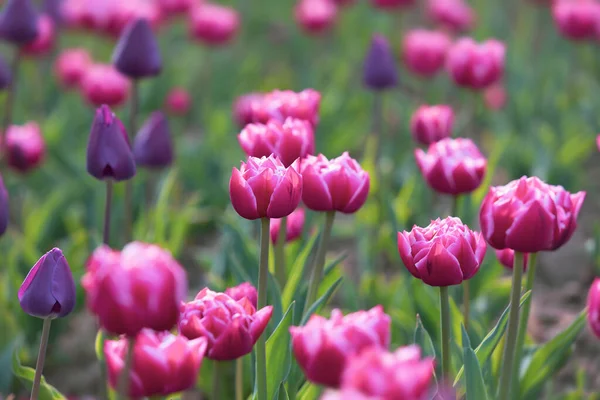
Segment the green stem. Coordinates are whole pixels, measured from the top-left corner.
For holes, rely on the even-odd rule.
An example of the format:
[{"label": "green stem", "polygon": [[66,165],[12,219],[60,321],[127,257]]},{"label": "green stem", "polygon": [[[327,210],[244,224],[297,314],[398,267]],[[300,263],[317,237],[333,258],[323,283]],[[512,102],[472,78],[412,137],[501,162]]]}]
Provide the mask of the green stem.
[{"label": "green stem", "polygon": [[[521,362],[527,329],[531,306],[533,293],[533,285],[534,283],[537,257],[537,253],[529,254],[527,277],[524,292],[531,291],[530,300],[524,304],[520,318],[514,362],[511,385],[511,393],[516,394],[519,389],[520,366]],[[527,264],[524,260],[523,265],[523,269]]]},{"label": "green stem", "polygon": [[382,168],[382,153],[384,136],[383,131],[384,120],[383,109],[383,94],[379,92],[375,92],[374,94],[372,114],[372,130],[376,140],[375,159],[375,170],[378,193],[377,197],[379,201],[378,220],[381,225],[385,219],[386,195],[385,191],[386,187],[384,179]]},{"label": "green stem", "polygon": [[39,349],[34,379],[32,389],[30,400],[37,400],[39,392],[45,358],[48,342],[51,323],[52,320],[49,318],[45,318],[43,324]]},{"label": "green stem", "polygon": [[118,393],[121,399],[129,399],[129,391],[130,373],[133,363],[134,352],[135,344],[135,336],[127,337],[127,350],[124,367],[119,377],[118,388]]},{"label": "green stem", "polygon": [[[125,218],[124,230],[125,234],[125,243],[132,241],[133,225],[133,180],[130,179],[125,182],[125,210],[124,214]],[[132,82],[131,91],[131,101],[129,117],[129,129],[128,136],[130,144],[132,145],[137,131],[136,125],[139,99],[138,98],[138,82],[135,78]]]},{"label": "green stem", "polygon": [[213,377],[212,395],[211,400],[217,400],[221,398],[221,362],[214,359],[213,364]]},{"label": "green stem", "polygon": [[103,242],[105,245],[109,245],[110,235],[111,207],[112,203],[113,183],[109,178],[106,182],[106,191],[105,210],[104,217],[103,238]]},{"label": "green stem", "polygon": [[514,259],[512,280],[511,295],[508,328],[504,350],[502,369],[499,384],[499,400],[508,400],[510,395],[511,379],[519,321],[519,305],[523,267],[523,253],[515,252]]},{"label": "green stem", "polygon": [[303,315],[306,316],[306,314],[312,305],[316,300],[318,292],[318,288],[322,278],[325,262],[325,258],[335,216],[335,211],[328,211],[326,214],[326,218],[324,230],[321,239],[316,257],[314,266],[311,273],[308,291],[304,306],[304,310]]},{"label": "green stem", "polygon": [[[270,222],[269,218],[261,218],[261,225],[260,258],[258,286],[258,294],[257,309],[261,309],[267,305],[267,292],[269,245],[270,237]],[[266,351],[266,337],[263,333],[259,338],[256,345],[256,368],[257,390],[257,396],[258,400],[267,400]]]},{"label": "green stem", "polygon": [[236,370],[235,375],[235,400],[243,400],[244,390],[244,381],[243,377],[244,371],[243,356],[236,359],[235,366]]},{"label": "green stem", "polygon": [[442,286],[444,287],[440,287],[440,304],[441,326],[441,333],[442,341],[441,339],[442,355],[442,376],[443,380],[449,380],[451,372],[450,339],[450,313],[449,300],[448,287]]},{"label": "green stem", "polygon": [[470,287],[469,280],[464,280],[462,284],[463,286],[463,323],[466,330],[468,330],[469,325],[470,307]]},{"label": "green stem", "polygon": [[278,234],[277,239],[274,250],[275,264],[275,274],[281,288],[283,288],[285,284],[287,278],[285,250],[287,229],[287,217],[283,217],[280,221],[280,225]]}]

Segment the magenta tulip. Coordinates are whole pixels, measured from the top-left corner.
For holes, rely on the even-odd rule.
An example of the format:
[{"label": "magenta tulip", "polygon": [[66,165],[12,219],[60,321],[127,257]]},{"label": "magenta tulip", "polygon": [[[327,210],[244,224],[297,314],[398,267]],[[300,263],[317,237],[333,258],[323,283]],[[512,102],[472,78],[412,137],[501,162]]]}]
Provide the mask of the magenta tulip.
[{"label": "magenta tulip", "polygon": [[194,6],[191,6],[191,10],[189,14],[189,28],[192,38],[196,39],[209,46],[219,46],[224,45],[233,40],[239,28],[240,22],[240,17],[237,11],[232,8],[206,2],[200,2]]},{"label": "magenta tulip", "polygon": [[335,24],[338,13],[338,8],[336,3],[332,0],[298,0],[294,9],[294,15],[296,23],[306,32],[314,35],[323,33],[330,29]]},{"label": "magenta tulip", "polygon": [[23,125],[13,125],[9,126],[6,132],[3,150],[7,156],[7,162],[8,166],[22,173],[26,173],[37,167],[43,162],[46,152],[46,145],[39,126],[36,122],[29,122]]},{"label": "magenta tulip", "polygon": [[552,7],[552,15],[560,33],[568,39],[573,40],[593,40],[597,38],[599,33],[598,27],[600,23],[600,3],[594,0],[582,0],[578,1],[564,0],[554,0]]},{"label": "magenta tulip", "polygon": [[289,117],[305,120],[316,126],[319,121],[319,112],[321,99],[321,95],[318,91],[311,89],[306,89],[300,92],[295,92],[288,90],[281,91],[277,90],[264,94],[259,100],[251,102],[252,114],[252,121],[265,123],[272,119],[278,120],[282,122]]},{"label": "magenta tulip", "polygon": [[[305,221],[305,212],[303,208],[298,208],[287,217],[286,228],[286,242],[291,242],[299,238],[302,234],[303,229]],[[275,244],[277,243],[281,222],[281,219],[271,219],[270,224],[270,235],[272,243]]]},{"label": "magenta tulip", "polygon": [[64,49],[57,57],[54,67],[55,74],[60,84],[67,88],[72,88],[77,87],[87,70],[92,64],[92,59],[88,51],[82,48]]},{"label": "magenta tulip", "polygon": [[455,32],[461,32],[469,30],[473,25],[475,21],[475,14],[469,5],[463,0],[428,0],[427,5],[427,14],[429,19],[445,28]]},{"label": "magenta tulip", "polygon": [[447,34],[439,31],[430,31],[422,29],[416,29],[408,32],[403,39],[403,49],[402,47],[403,60],[410,71],[418,75],[425,77],[430,77],[442,70],[445,64],[447,53],[451,45],[451,40]]},{"label": "magenta tulip", "polygon": [[435,105],[433,106],[423,105],[416,110],[412,116],[411,121],[411,133],[414,139],[419,143],[425,145],[429,145],[443,139],[451,136],[454,122],[454,113],[451,107],[447,105]]},{"label": "magenta tulip", "polygon": [[130,85],[129,80],[111,65],[101,64],[95,64],[88,67],[83,74],[80,81],[80,89],[83,96],[89,104],[98,107],[105,104],[112,107],[120,105],[127,99],[129,93]]},{"label": "magenta tulip", "polygon": [[592,284],[590,288],[587,301],[588,313],[588,323],[593,333],[600,339],[600,278],[596,278]]},{"label": "magenta tulip", "polygon": [[225,294],[229,296],[236,301],[238,301],[246,297],[255,308],[257,307],[257,301],[258,297],[257,290],[250,282],[244,282],[236,286],[225,289]]},{"label": "magenta tulip", "polygon": [[492,39],[479,43],[470,38],[461,38],[450,49],[447,56],[446,65],[449,73],[451,77],[457,85],[477,90],[486,88],[502,79],[504,73],[505,53],[505,46],[502,42]]}]

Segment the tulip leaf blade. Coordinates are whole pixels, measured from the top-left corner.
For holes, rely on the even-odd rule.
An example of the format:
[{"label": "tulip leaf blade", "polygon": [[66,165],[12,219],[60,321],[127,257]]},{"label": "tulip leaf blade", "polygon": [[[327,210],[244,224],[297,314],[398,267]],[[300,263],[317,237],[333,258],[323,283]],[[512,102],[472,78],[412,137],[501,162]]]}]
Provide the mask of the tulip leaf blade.
[{"label": "tulip leaf blade", "polygon": [[414,343],[420,347],[423,353],[423,356],[429,356],[435,358],[436,354],[434,345],[430,335],[423,325],[420,317],[417,313],[416,319],[417,319],[414,335]]},{"label": "tulip leaf blade", "polygon": [[289,400],[289,396],[286,389],[284,384],[282,382],[279,387],[277,400]]},{"label": "tulip leaf blade", "polygon": [[473,399],[476,400],[488,400],[488,395],[486,389],[480,364],[476,354],[471,347],[469,336],[463,324],[461,322],[461,331],[463,350],[463,356],[466,381],[466,399],[469,400]]},{"label": "tulip leaf blade", "polygon": [[[13,353],[12,362],[12,366],[13,374],[20,379],[29,390],[32,388],[35,375],[35,369],[23,366],[20,361],[18,348],[17,347]],[[66,397],[59,392],[56,388],[48,384],[42,375],[38,399],[41,400],[66,400]]]},{"label": "tulip leaf blade", "polygon": [[301,285],[303,276],[308,269],[308,266],[312,259],[310,255],[314,252],[319,234],[315,233],[310,238],[296,258],[294,262],[289,276],[282,293],[282,301],[283,307],[288,307],[296,297],[298,290]]},{"label": "tulip leaf blade", "polygon": [[308,310],[306,314],[302,317],[301,325],[304,325],[308,320],[310,316],[320,310],[321,307],[326,304],[335,291],[341,283],[344,277],[340,277],[332,284],[320,298],[315,301]]},{"label": "tulip leaf blade", "polygon": [[318,400],[321,393],[321,387],[317,385],[311,384],[310,382],[306,382],[301,388],[297,396],[298,400]]},{"label": "tulip leaf blade", "polygon": [[277,400],[281,397],[280,388],[286,380],[290,370],[292,357],[291,352],[289,329],[294,320],[295,306],[296,302],[292,302],[286,311],[281,320],[271,335],[266,342],[267,370],[268,381],[267,382],[267,399]]}]

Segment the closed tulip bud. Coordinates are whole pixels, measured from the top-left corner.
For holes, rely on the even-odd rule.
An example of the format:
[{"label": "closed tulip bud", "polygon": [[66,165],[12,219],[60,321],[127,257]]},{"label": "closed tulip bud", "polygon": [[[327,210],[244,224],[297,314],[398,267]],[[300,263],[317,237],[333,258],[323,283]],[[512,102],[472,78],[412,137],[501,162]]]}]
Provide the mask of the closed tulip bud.
[{"label": "closed tulip bud", "polygon": [[137,165],[149,168],[164,168],[170,166],[173,160],[173,148],[168,120],[162,112],[153,112],[134,139],[133,150],[135,161]]},{"label": "closed tulip bud", "polygon": [[78,87],[79,83],[89,67],[92,65],[92,59],[88,51],[82,48],[65,49],[59,54],[55,62],[54,69],[55,74],[60,84],[65,87],[70,88]]},{"label": "closed tulip bud", "polygon": [[403,40],[403,59],[409,70],[418,75],[429,77],[437,73],[444,67],[448,50],[452,44],[447,34],[442,32],[419,29],[415,29],[407,33]]},{"label": "closed tulip bud", "polygon": [[87,150],[87,170],[89,174],[96,178],[101,180],[110,179],[117,181],[127,180],[135,176],[136,170],[136,166],[124,126],[121,122],[112,112],[108,106],[104,105],[96,110],[96,115],[90,133]]},{"label": "closed tulip bud", "polygon": [[289,117],[305,120],[316,126],[319,121],[319,112],[321,97],[319,92],[312,89],[306,89],[300,92],[295,92],[288,90],[283,91],[275,90],[264,95],[260,101],[255,101],[251,103],[253,117],[251,121],[265,123],[272,119],[278,120],[282,122]]},{"label": "closed tulip bud", "polygon": [[471,29],[475,21],[475,16],[473,11],[464,0],[428,0],[427,7],[427,15],[433,22],[441,25],[446,28],[456,32],[462,32]]},{"label": "closed tulip bud", "polygon": [[374,7],[386,10],[391,10],[401,8],[405,8],[414,5],[415,0],[371,0],[371,3]]},{"label": "closed tulip bud", "polygon": [[481,184],[487,169],[487,161],[470,139],[460,138],[455,139],[447,138],[431,144],[426,152],[420,149],[415,150],[416,162],[423,176],[430,187],[438,192],[451,195],[457,195],[471,192],[478,188]]},{"label": "closed tulip bud", "polygon": [[447,105],[435,105],[433,106],[423,105],[416,110],[411,119],[411,133],[414,139],[421,144],[425,145],[429,145],[452,135],[453,124],[454,120],[454,113],[451,107]]},{"label": "closed tulip bud", "polygon": [[12,76],[11,71],[9,67],[4,58],[0,55],[0,90],[3,90],[7,88],[10,84],[12,80]]},{"label": "closed tulip bud", "polygon": [[230,198],[235,211],[244,218],[251,220],[262,218],[281,218],[290,214],[298,207],[302,194],[302,176],[292,167],[287,168],[274,156],[260,158],[249,157],[246,163],[242,162],[240,170],[233,168],[229,186]]},{"label": "closed tulip bud", "polygon": [[225,294],[229,296],[236,301],[238,301],[246,297],[256,309],[258,298],[257,289],[249,282],[244,282],[236,286],[225,289]]},{"label": "closed tulip bud", "polygon": [[449,217],[442,220],[437,219],[425,228],[414,226],[410,232],[404,231],[398,233],[398,248],[402,261],[411,274],[431,286],[446,286],[457,285],[475,275],[484,259],[486,248],[486,243],[481,234],[470,230],[459,218]]},{"label": "closed tulip bud", "polygon": [[506,89],[505,91],[504,85],[500,83],[497,83],[492,85],[484,90],[484,99],[486,107],[492,111],[496,111],[501,109],[505,106],[507,98]]},{"label": "closed tulip bud", "polygon": [[82,280],[82,284],[86,292],[88,308],[96,315],[102,328],[112,334],[137,335],[144,327],[159,331],[168,331],[176,325],[179,319],[179,306],[186,297],[187,287],[186,272],[169,253],[156,245],[137,242],[132,242],[125,246],[121,252],[111,250],[105,246],[99,248],[92,255],[88,263],[87,271]]},{"label": "closed tulip bud", "polygon": [[600,278],[596,278],[590,288],[587,301],[588,313],[587,317],[589,325],[593,333],[600,339]]},{"label": "closed tulip bud", "polygon": [[104,104],[114,107],[122,104],[127,98],[130,87],[130,81],[111,65],[99,64],[93,64],[86,69],[80,81],[80,87],[83,97],[92,105],[98,107]]},{"label": "closed tulip bud", "polygon": [[7,0],[0,14],[0,37],[6,41],[11,42],[12,44],[20,46],[35,40],[38,35],[38,17],[31,0]]},{"label": "closed tulip bud", "polygon": [[8,193],[4,185],[2,177],[0,175],[0,237],[5,233],[8,226],[9,214],[9,202]]},{"label": "closed tulip bud", "polygon": [[54,46],[56,34],[53,20],[48,15],[41,15],[38,19],[38,35],[33,41],[29,42],[21,48],[22,53],[28,56],[39,56],[47,54],[51,51]]},{"label": "closed tulip bud", "polygon": [[[514,266],[514,250],[508,248],[501,250],[495,250],[496,257],[501,264],[507,268],[512,270]],[[528,258],[528,253],[524,254],[523,267],[525,271],[527,270]]]},{"label": "closed tulip bud", "polygon": [[239,29],[240,19],[238,12],[232,8],[215,4],[207,3],[200,3],[192,8],[189,19],[190,29],[191,36],[209,46],[216,46],[225,45],[233,39]]},{"label": "closed tulip bud", "polygon": [[64,317],[72,312],[75,306],[76,292],[74,282],[70,268],[61,250],[57,248],[54,248],[39,259],[30,271],[21,286],[18,292],[18,298],[22,309],[29,315],[41,318],[51,318]]},{"label": "closed tulip bud", "polygon": [[482,43],[476,43],[472,38],[461,38],[449,50],[447,58],[447,68],[452,78],[457,85],[474,89],[483,89],[499,81],[503,77],[505,57],[505,47],[503,43],[494,39],[488,40]]},{"label": "closed tulip bud", "polygon": [[43,5],[43,13],[50,17],[55,26],[59,26],[64,22],[64,17],[62,8],[62,4],[64,0],[44,0]]},{"label": "closed tulip bud", "polygon": [[[207,347],[207,340],[203,337],[192,340],[166,332],[155,332],[149,329],[144,329],[136,336],[133,353],[132,364],[129,377],[129,396],[133,398],[150,397],[161,397],[194,388]],[[107,364],[109,385],[115,390],[124,367],[128,350],[129,342],[126,337],[118,340],[109,340],[104,343],[104,354]]]},{"label": "closed tulip bud", "polygon": [[23,125],[13,125],[9,126],[6,132],[4,144],[4,151],[7,157],[7,164],[12,168],[23,173],[29,172],[39,166],[45,157],[46,150],[46,146],[38,124],[34,122],[29,122]]},{"label": "closed tulip bud", "polygon": [[[286,242],[291,242],[299,238],[302,234],[303,229],[305,221],[305,212],[303,208],[299,208],[287,216],[286,223]],[[281,223],[281,219],[271,219],[270,224],[270,235],[272,243],[276,244],[279,236],[279,232]]]},{"label": "closed tulip bud", "polygon": [[147,19],[139,18],[130,22],[120,37],[112,56],[113,63],[116,69],[124,75],[133,79],[137,79],[155,76],[161,72],[162,66],[162,61],[158,44],[151,27]]},{"label": "closed tulip bud", "polygon": [[233,114],[233,118],[240,128],[244,127],[248,124],[254,122],[253,107],[253,103],[257,103],[256,109],[262,105],[261,101],[264,95],[260,93],[250,93],[239,96],[234,102],[232,110]]},{"label": "closed tulip bud", "polygon": [[338,12],[336,3],[331,0],[298,0],[298,1],[294,9],[294,14],[296,22],[304,31],[310,34],[320,34],[330,29],[336,21]]},{"label": "closed tulip bud", "polygon": [[303,193],[302,200],[309,209],[316,211],[337,211],[349,214],[358,211],[366,201],[370,187],[370,179],[368,173],[362,169],[358,162],[350,157],[345,151],[340,157],[330,160],[321,154],[317,156],[310,156],[302,161]]},{"label": "closed tulip bud", "polygon": [[265,124],[250,124],[246,126],[238,136],[238,140],[243,150],[248,156],[257,157],[267,157],[273,154],[281,161],[286,168],[299,158],[303,158],[314,153],[314,138],[313,127],[307,121],[291,118],[287,118],[283,123],[273,120]]},{"label": "closed tulip bud", "polygon": [[555,24],[562,35],[568,39],[573,40],[590,40],[595,39],[598,35],[598,26],[600,22],[600,5],[597,1],[589,0],[573,1],[559,0],[555,0],[552,6],[552,14]]},{"label": "closed tulip bud", "polygon": [[217,293],[206,288],[199,292],[193,301],[181,305],[181,319],[179,323],[179,333],[191,339],[205,336],[208,340],[207,358],[221,361],[228,360],[234,360],[251,352],[254,345],[265,329],[272,315],[273,307],[269,305],[257,311],[246,296],[237,301],[224,293]]},{"label": "closed tulip bud", "polygon": [[177,115],[186,115],[190,110],[192,104],[192,100],[190,94],[186,89],[182,88],[173,88],[168,94],[165,100],[165,107],[170,114]]},{"label": "closed tulip bud", "polygon": [[384,36],[376,34],[372,38],[370,46],[364,61],[363,72],[363,83],[370,89],[378,91],[392,88],[396,86],[398,82],[398,76],[394,57],[389,44],[387,40]]},{"label": "closed tulip bud", "polygon": [[295,326],[290,328],[290,333],[292,337],[292,347],[296,360],[303,371],[308,381],[313,383],[335,388],[339,387],[342,380],[342,375],[351,357],[370,347],[388,348],[390,341],[390,335],[391,319],[383,310],[382,306],[377,306],[367,311],[360,311],[344,316],[340,310],[334,308],[329,319],[313,314],[304,326]]},{"label": "closed tulip bud", "polygon": [[584,200],[586,193],[582,192],[571,194],[561,186],[548,185],[536,177],[523,177],[506,184],[505,186],[491,187],[482,204],[479,217],[482,233],[486,240],[493,248],[501,250],[507,248],[520,252],[531,253],[542,251],[556,250],[569,240],[576,228],[577,224],[576,220]]}]

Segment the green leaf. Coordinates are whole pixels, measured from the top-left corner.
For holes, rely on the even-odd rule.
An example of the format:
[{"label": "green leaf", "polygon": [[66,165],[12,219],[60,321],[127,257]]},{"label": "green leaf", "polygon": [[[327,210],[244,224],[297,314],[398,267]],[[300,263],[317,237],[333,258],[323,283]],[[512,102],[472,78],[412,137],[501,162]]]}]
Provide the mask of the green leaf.
[{"label": "green leaf", "polygon": [[103,352],[104,347],[105,337],[104,333],[102,329],[99,329],[96,336],[95,341],[95,350],[96,356],[99,361],[103,361],[104,359],[104,350]]},{"label": "green leaf", "polygon": [[269,378],[267,382],[267,398],[276,400],[281,397],[278,391],[285,381],[289,373],[291,362],[291,351],[289,329],[294,318],[295,307],[295,303],[292,302],[273,333],[268,339],[266,343],[267,371],[267,375]]},{"label": "green leaf", "polygon": [[423,325],[419,315],[416,315],[417,320],[415,329],[414,334],[414,343],[418,345],[421,349],[423,353],[423,356],[429,356],[434,358],[436,357],[435,350],[433,343],[429,334]]},{"label": "green leaf", "polygon": [[277,400],[289,400],[289,397],[286,389],[284,384],[282,382],[279,387]]},{"label": "green leaf", "polygon": [[520,380],[520,387],[521,397],[525,398],[536,393],[542,389],[543,384],[557,372],[562,367],[571,348],[577,337],[584,327],[586,322],[587,310],[585,308],[567,329],[539,348],[533,355],[530,363]]},{"label": "green leaf", "polygon": [[312,254],[315,248],[319,234],[315,233],[311,237],[295,260],[282,294],[282,303],[283,307],[289,307],[289,306],[296,296],[298,290],[302,282],[302,278],[311,262],[310,254]]},{"label": "green leaf", "polygon": [[[7,371],[11,368],[12,358],[14,353],[18,347],[21,342],[21,336],[18,336],[1,351],[0,352],[0,371]],[[8,373],[4,374],[0,374],[0,393],[9,393],[13,379],[12,375]]]},{"label": "green leaf", "polygon": [[310,382],[306,382],[301,388],[297,395],[297,400],[318,400],[321,393],[321,389],[320,386],[311,384]]},{"label": "green leaf", "polygon": [[[35,375],[35,371],[33,368],[22,366],[20,360],[18,353],[18,349],[14,350],[12,360],[12,368],[14,375],[18,377],[30,391],[32,387]],[[60,393],[57,389],[47,383],[42,375],[38,400],[66,400],[66,397]]]},{"label": "green leaf", "polygon": [[335,281],[320,298],[316,300],[314,304],[309,308],[306,314],[301,321],[301,325],[303,325],[307,322],[309,317],[313,314],[319,311],[322,306],[326,304],[337,288],[341,283],[344,277],[341,277]]},{"label": "green leaf", "polygon": [[479,361],[475,353],[471,347],[469,338],[463,324],[461,322],[461,327],[463,350],[463,356],[466,379],[466,400],[487,400],[488,397]]}]

